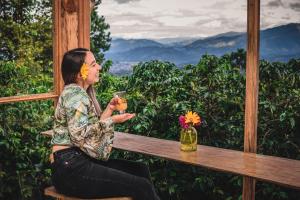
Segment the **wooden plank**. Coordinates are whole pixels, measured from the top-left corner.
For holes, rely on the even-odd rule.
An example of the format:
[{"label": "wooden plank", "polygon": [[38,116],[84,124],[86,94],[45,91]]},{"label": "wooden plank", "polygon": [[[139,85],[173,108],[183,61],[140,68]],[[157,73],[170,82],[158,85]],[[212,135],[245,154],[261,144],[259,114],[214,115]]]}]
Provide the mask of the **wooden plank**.
[{"label": "wooden plank", "polygon": [[63,55],[66,51],[79,47],[79,32],[82,31],[79,26],[79,21],[78,12],[79,8],[78,8],[80,0],[62,0],[62,11],[61,20],[62,22],[61,27],[62,45],[62,49]]},{"label": "wooden plank", "polygon": [[[197,166],[206,167],[214,170],[227,172],[245,176],[252,177],[265,181],[270,182],[289,187],[300,189],[300,161],[296,160],[270,156],[260,155],[254,153],[250,153],[201,145],[198,145],[196,152],[186,152],[180,151],[180,143],[176,141],[167,140],[119,132],[115,132],[115,137],[113,147],[119,149],[163,158],[177,161]],[[42,132],[43,135],[50,136],[54,133],[51,129],[48,131]]]},{"label": "wooden plank", "polygon": [[[245,118],[244,141],[244,151],[249,152],[256,153],[257,145],[257,121],[258,99],[259,75],[259,43],[260,10],[260,0],[248,0],[247,5],[247,44],[246,67],[246,89],[245,112]],[[243,200],[255,200],[255,180],[248,177],[244,177],[243,182]]]},{"label": "wooden plank", "polygon": [[34,94],[28,95],[13,96],[7,97],[1,97],[0,100],[0,104],[9,103],[25,101],[40,100],[47,99],[51,99],[56,98],[59,96],[51,92],[49,93]]},{"label": "wooden plank", "polygon": [[246,70],[246,89],[245,112],[245,118],[244,141],[244,152],[250,152],[255,153],[257,144],[257,121],[258,99],[259,73],[259,0],[248,0],[248,43],[247,47]]},{"label": "wooden plank", "polygon": [[55,93],[59,96],[63,89],[64,83],[61,74],[61,64],[64,53],[69,50],[79,47],[90,48],[90,0],[53,0],[53,16],[54,26],[53,32],[54,38],[53,42],[54,72],[54,77]]},{"label": "wooden plank", "polygon": [[[61,63],[63,55],[61,44],[62,42],[62,36],[61,38],[62,32],[61,28],[62,20],[61,16],[62,14],[61,1],[59,0],[54,0],[53,3],[53,10],[52,14],[53,26],[53,64],[54,70],[53,68],[54,86],[54,92],[59,96],[62,90],[64,85],[60,71],[61,71]],[[57,103],[57,98],[55,102],[55,108]]]},{"label": "wooden plank", "polygon": [[80,31],[78,33],[78,45],[79,47],[83,47],[89,49],[90,49],[90,22],[91,4],[90,0],[79,0],[78,15],[78,26],[80,27]]},{"label": "wooden plank", "polygon": [[[64,195],[61,194],[57,192],[54,186],[50,186],[50,187],[45,188],[44,193],[46,196],[50,196],[56,198],[66,200],[82,200],[81,198],[71,197]],[[104,198],[98,199],[100,198],[94,199],[88,199],[91,200],[132,200],[132,198],[128,197],[116,197],[112,198]]]},{"label": "wooden plank", "polygon": [[180,151],[180,142],[154,138],[124,133],[116,132],[113,147],[119,149],[145,154],[182,162],[215,170],[227,172],[250,177],[253,177],[261,180],[299,189],[300,189],[300,161],[296,160],[256,154],[207,146],[202,145],[198,145],[196,152],[184,152]]},{"label": "wooden plank", "polygon": [[242,195],[243,200],[254,200],[255,198],[255,191],[256,179],[250,177],[244,176],[243,179],[243,197]]}]

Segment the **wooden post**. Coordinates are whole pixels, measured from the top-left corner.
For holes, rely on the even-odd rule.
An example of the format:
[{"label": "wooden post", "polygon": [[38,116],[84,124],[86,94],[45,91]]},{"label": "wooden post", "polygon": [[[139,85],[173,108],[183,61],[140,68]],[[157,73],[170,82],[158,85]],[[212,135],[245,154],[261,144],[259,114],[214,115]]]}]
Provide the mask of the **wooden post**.
[{"label": "wooden post", "polygon": [[[244,152],[249,152],[256,153],[257,143],[257,124],[258,98],[259,76],[259,35],[260,27],[260,0],[248,0],[247,5],[247,45],[246,68],[246,92],[245,115],[244,143]],[[243,200],[255,200],[255,179],[248,177],[243,177]]]},{"label": "wooden post", "polygon": [[61,66],[62,58],[65,52],[74,48],[81,47],[90,49],[90,7],[91,3],[90,0],[53,0],[53,50],[54,72],[54,88],[55,94],[59,95],[63,89],[64,84],[61,75]]}]

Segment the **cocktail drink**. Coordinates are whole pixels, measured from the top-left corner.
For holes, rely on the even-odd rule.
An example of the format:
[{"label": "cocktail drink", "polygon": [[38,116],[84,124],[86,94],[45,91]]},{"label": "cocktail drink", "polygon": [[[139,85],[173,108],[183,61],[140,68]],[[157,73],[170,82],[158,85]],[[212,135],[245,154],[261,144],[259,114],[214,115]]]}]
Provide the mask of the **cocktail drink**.
[{"label": "cocktail drink", "polygon": [[127,105],[126,92],[124,91],[121,91],[114,93],[114,97],[117,97],[118,98],[118,102],[116,106],[116,108],[120,113],[121,114],[125,113],[126,108],[127,110]]}]

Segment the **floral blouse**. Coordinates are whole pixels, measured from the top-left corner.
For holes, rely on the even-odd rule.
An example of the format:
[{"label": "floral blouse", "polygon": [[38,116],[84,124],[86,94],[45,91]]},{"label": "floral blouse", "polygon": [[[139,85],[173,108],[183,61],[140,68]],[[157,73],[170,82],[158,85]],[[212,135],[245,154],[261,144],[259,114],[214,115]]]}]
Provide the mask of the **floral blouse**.
[{"label": "floral blouse", "polygon": [[114,134],[112,119],[110,118],[102,121],[97,117],[96,112],[91,99],[83,88],[76,84],[68,84],[64,89],[60,97],[55,111],[54,132],[51,142],[51,144],[76,146],[90,156],[97,159],[106,160],[108,159],[111,151]]}]

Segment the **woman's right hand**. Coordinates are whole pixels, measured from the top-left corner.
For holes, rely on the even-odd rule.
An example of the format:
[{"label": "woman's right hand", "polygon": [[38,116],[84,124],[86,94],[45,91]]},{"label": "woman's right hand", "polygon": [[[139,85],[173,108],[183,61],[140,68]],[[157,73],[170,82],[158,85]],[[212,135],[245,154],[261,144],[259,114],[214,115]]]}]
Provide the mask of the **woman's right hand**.
[{"label": "woman's right hand", "polygon": [[134,116],[135,118],[135,114],[133,113],[134,114],[128,113],[123,113],[125,114],[120,114],[111,116],[112,119],[114,123],[122,123],[133,118]]}]

